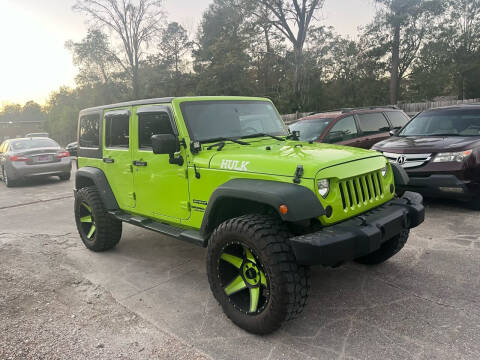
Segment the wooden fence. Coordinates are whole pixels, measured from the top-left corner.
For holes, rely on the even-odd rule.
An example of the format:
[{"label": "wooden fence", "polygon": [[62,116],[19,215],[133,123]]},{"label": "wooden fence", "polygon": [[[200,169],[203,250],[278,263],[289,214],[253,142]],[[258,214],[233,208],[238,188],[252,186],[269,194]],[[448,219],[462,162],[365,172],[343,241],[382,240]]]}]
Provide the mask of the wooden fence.
[{"label": "wooden fence", "polygon": [[480,103],[480,99],[476,99],[460,100],[447,100],[432,102],[416,103],[412,103],[400,104],[397,106],[410,115],[415,115],[420,112],[429,109],[433,108],[449,106],[454,105],[465,103]]},{"label": "wooden fence", "polygon": [[[480,98],[475,99],[461,100],[447,100],[431,102],[415,103],[410,103],[398,104],[397,106],[411,116],[415,115],[420,112],[428,109],[453,105],[465,103],[480,103]],[[285,123],[288,124],[292,123],[301,118],[310,114],[311,113],[296,113],[290,114],[281,115]]]}]

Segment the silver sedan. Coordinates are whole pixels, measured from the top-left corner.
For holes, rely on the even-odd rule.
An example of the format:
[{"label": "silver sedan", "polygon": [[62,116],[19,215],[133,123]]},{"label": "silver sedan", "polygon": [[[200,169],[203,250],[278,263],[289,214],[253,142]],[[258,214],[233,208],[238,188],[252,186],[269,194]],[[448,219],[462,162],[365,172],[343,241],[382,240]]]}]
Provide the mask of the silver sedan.
[{"label": "silver sedan", "polygon": [[17,182],[22,179],[35,176],[48,176],[52,175],[59,176],[61,180],[69,180],[71,172],[71,161],[69,152],[60,147],[60,145],[50,138],[43,138],[28,138],[10,139],[3,142],[0,146],[0,175],[7,187],[13,186]]}]

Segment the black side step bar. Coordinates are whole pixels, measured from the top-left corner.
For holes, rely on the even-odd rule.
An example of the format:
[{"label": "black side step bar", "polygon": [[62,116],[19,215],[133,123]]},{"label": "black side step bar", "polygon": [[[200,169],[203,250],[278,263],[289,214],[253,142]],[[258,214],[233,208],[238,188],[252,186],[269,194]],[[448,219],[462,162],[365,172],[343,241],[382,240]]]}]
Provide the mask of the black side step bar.
[{"label": "black side step bar", "polygon": [[151,219],[136,215],[131,215],[122,211],[115,210],[108,213],[117,219],[127,223],[147,229],[194,244],[198,246],[205,247],[207,246],[207,239],[204,238],[199,231],[182,229],[168,224],[157,222]]}]

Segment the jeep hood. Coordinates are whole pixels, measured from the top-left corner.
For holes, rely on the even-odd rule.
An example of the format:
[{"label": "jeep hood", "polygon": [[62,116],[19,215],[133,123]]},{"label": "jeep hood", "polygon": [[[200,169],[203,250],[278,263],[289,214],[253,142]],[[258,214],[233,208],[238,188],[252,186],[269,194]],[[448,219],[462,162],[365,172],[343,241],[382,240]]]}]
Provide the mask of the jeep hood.
[{"label": "jeep hood", "polygon": [[220,151],[213,150],[200,152],[195,158],[195,165],[201,167],[207,167],[213,169],[267,174],[293,177],[298,165],[302,165],[304,170],[303,178],[314,178],[319,171],[329,167],[367,158],[382,157],[378,152],[356,148],[317,143],[311,144],[293,141],[281,142],[264,144],[253,143],[247,146],[243,146],[229,143]]}]

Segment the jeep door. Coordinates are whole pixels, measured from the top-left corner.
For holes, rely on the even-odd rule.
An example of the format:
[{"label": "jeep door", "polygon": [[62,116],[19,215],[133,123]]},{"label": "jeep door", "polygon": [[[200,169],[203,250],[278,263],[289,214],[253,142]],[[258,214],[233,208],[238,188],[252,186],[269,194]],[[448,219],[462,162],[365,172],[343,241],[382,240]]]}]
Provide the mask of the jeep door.
[{"label": "jeep door", "polygon": [[189,198],[188,181],[186,173],[186,160],[184,165],[170,164],[168,154],[153,154],[151,135],[164,134],[172,134],[179,136],[169,105],[147,105],[136,108],[134,118],[135,138],[133,158],[134,180],[137,203],[136,212],[149,217],[175,221],[188,218],[190,214],[188,204]]},{"label": "jeep door", "polygon": [[135,208],[135,196],[133,188],[132,157],[132,147],[130,133],[131,133],[130,116],[130,108],[125,108],[106,112],[104,116],[103,143],[103,163],[104,172],[107,178],[118,203],[121,209]]}]

